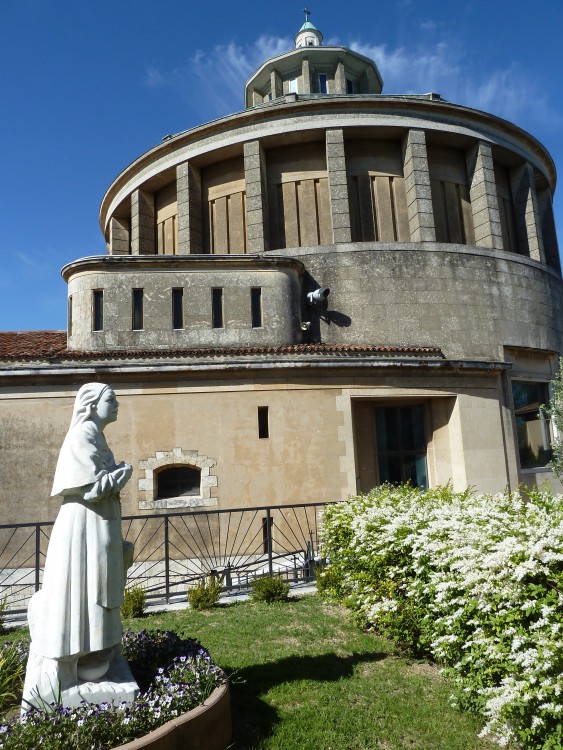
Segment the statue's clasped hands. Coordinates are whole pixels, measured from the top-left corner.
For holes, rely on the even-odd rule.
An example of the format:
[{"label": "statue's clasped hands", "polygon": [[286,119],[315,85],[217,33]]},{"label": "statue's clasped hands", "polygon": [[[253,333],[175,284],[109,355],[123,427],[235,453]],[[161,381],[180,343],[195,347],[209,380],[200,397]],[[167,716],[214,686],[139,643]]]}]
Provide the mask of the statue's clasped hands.
[{"label": "statue's clasped hands", "polygon": [[116,489],[121,490],[129,480],[132,474],[133,469],[132,465],[125,463],[123,460],[112,473],[112,478],[114,481],[114,485]]}]

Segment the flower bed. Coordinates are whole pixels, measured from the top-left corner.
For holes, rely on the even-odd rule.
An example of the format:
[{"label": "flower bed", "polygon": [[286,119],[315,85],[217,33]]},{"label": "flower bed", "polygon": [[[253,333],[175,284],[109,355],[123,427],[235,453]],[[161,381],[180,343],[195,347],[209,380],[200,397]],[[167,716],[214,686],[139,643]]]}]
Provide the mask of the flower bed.
[{"label": "flower bed", "polygon": [[458,705],[480,712],[486,720],[484,732],[503,744],[517,740],[528,748],[559,748],[563,746],[563,652],[560,645],[563,628],[563,497],[554,497],[547,491],[529,491],[529,499],[517,493],[478,495],[471,492],[455,493],[448,487],[423,492],[413,488],[384,486],[346,503],[326,507],[324,522],[324,554],[330,562],[319,583],[328,593],[344,602],[364,624],[392,638],[415,654],[432,654],[443,663],[459,688]]},{"label": "flower bed", "polygon": [[133,673],[142,691],[138,698],[131,704],[123,703],[116,707],[106,703],[96,705],[84,704],[76,708],[65,708],[59,705],[48,707],[43,711],[35,709],[26,713],[21,721],[14,720],[0,727],[0,749],[5,750],[24,750],[41,745],[42,750],[59,750],[64,746],[66,750],[108,750],[146,735],[167,722],[175,720],[202,704],[225,679],[224,673],[212,662],[207,651],[197,641],[180,639],[175,633],[161,631],[143,632],[136,634],[127,631],[123,640],[123,652],[130,662]]}]

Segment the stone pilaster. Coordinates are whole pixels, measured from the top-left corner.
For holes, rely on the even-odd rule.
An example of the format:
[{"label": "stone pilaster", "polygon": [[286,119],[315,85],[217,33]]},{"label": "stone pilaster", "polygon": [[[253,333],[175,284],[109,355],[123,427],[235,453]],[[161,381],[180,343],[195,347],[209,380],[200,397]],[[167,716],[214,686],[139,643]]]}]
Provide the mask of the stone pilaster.
[{"label": "stone pilaster", "polygon": [[351,223],[349,205],[344,138],[343,129],[331,129],[326,131],[326,155],[331,213],[333,229],[333,242],[338,243],[344,243],[351,242]]},{"label": "stone pilaster", "polygon": [[339,60],[336,67],[334,79],[335,88],[334,92],[329,93],[346,94],[346,80],[345,67],[343,61]]},{"label": "stone pilaster", "polygon": [[535,183],[533,167],[527,162],[511,171],[511,183],[514,207],[519,253],[541,262],[545,262],[545,258],[539,206]]},{"label": "stone pilaster", "polygon": [[407,203],[407,212],[411,237],[412,242],[436,241],[436,236],[431,191],[429,170],[425,134],[423,130],[409,130],[403,144],[404,168],[404,175]]},{"label": "stone pilaster", "polygon": [[538,192],[538,199],[546,263],[551,267],[561,273],[561,267],[556,230],[553,211],[551,191],[548,186]]},{"label": "stone pilaster", "polygon": [[246,206],[247,242],[248,252],[253,253],[262,252],[269,249],[269,229],[267,199],[266,168],[264,152],[260,142],[256,140],[244,143],[244,165],[246,189]]},{"label": "stone pilaster", "polygon": [[202,214],[201,191],[201,174],[190,162],[185,162],[177,166],[177,211],[178,233],[178,254],[196,254],[202,252]]},{"label": "stone pilaster", "polygon": [[146,254],[154,254],[156,251],[156,232],[154,200],[154,195],[138,189],[131,194],[131,251],[133,255]]},{"label": "stone pilaster", "polygon": [[497,249],[503,249],[503,241],[493,160],[491,146],[487,143],[480,141],[467,151],[466,156],[469,184],[470,199],[475,236],[475,245],[483,247]]},{"label": "stone pilaster", "polygon": [[311,80],[310,63],[308,58],[303,58],[302,63],[302,93],[307,94],[311,93],[312,88],[311,85]]},{"label": "stone pilaster", "polygon": [[277,70],[272,70],[270,75],[271,91],[273,99],[283,96],[283,83],[280,75]]},{"label": "stone pilaster", "polygon": [[120,218],[112,216],[109,223],[109,242],[108,253],[111,255],[126,255],[130,254],[130,239],[129,220],[125,218]]}]

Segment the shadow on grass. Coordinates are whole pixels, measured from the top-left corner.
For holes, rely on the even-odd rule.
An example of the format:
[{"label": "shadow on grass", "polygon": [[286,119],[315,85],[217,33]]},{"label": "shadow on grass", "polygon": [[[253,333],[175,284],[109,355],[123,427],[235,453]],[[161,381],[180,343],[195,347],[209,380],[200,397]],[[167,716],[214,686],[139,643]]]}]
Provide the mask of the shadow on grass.
[{"label": "shadow on grass", "polygon": [[[381,661],[390,654],[375,652],[367,653],[357,653],[344,657],[331,653],[314,656],[291,656],[275,661],[247,667],[234,672],[230,681],[231,692],[234,750],[251,750],[259,745],[260,741],[271,734],[272,730],[279,721],[278,711],[260,697],[277,685],[298,681],[334,682],[351,677],[355,666],[359,664]],[[225,670],[229,675],[231,670],[226,666]]]}]

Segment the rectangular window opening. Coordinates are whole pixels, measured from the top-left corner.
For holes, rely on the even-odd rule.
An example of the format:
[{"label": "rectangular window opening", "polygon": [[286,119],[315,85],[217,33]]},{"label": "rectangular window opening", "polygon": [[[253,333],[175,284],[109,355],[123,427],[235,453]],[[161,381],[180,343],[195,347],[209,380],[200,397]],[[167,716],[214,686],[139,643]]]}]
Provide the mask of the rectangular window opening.
[{"label": "rectangular window opening", "polygon": [[428,488],[426,458],[426,439],[424,419],[424,406],[420,404],[412,406],[391,406],[376,409],[376,444],[380,484],[386,483],[395,484],[408,482],[423,489]]},{"label": "rectangular window opening", "polygon": [[289,87],[288,89],[289,93],[298,93],[298,80],[299,79],[295,78],[289,80]]},{"label": "rectangular window opening", "polygon": [[262,288],[251,288],[251,320],[252,328],[261,328],[263,324],[262,307]]},{"label": "rectangular window opening", "polygon": [[354,92],[354,84],[352,80],[350,79],[346,79],[346,93],[349,94],[353,94]]},{"label": "rectangular window opening", "polygon": [[522,469],[545,467],[552,458],[552,450],[549,419],[541,407],[549,405],[549,397],[548,384],[543,382],[521,381],[512,381],[512,390],[520,463]]},{"label": "rectangular window opening", "polygon": [[319,74],[318,76],[319,88],[319,93],[326,94],[327,92],[327,75],[325,74]]},{"label": "rectangular window opening", "polygon": [[172,320],[173,328],[177,330],[184,328],[184,319],[183,298],[184,292],[183,288],[172,288]]},{"label": "rectangular window opening", "polygon": [[216,329],[224,327],[223,302],[223,288],[212,288],[212,327]]},{"label": "rectangular window opening", "polygon": [[94,290],[92,302],[93,308],[93,318],[92,331],[103,331],[103,290]]},{"label": "rectangular window opening", "polygon": [[142,330],[144,327],[144,289],[132,289],[132,330]]},{"label": "rectangular window opening", "polygon": [[258,419],[258,435],[259,439],[266,439],[270,437],[269,430],[269,406],[259,406],[257,411]]}]

